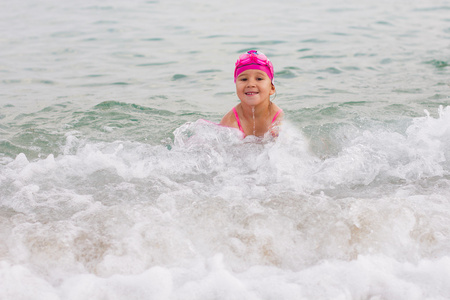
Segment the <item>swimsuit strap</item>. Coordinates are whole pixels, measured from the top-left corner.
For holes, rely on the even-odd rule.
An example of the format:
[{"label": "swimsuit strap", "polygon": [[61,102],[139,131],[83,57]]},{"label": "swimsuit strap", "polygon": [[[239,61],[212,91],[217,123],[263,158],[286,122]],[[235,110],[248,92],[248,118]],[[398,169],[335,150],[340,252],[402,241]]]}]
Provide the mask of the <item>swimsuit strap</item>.
[{"label": "swimsuit strap", "polygon": [[282,111],[282,109],[281,109],[277,111],[273,119],[271,124],[273,124],[279,115]]},{"label": "swimsuit strap", "polygon": [[235,117],[239,127],[239,130],[245,134],[245,133],[241,125],[239,117],[237,112],[234,106],[232,109],[235,115]]}]

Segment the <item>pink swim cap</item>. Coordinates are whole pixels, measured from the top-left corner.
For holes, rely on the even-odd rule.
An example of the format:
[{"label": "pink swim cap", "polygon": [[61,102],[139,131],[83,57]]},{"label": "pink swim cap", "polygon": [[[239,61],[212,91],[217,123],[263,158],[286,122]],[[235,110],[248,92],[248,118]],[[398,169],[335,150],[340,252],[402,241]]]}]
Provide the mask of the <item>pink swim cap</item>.
[{"label": "pink swim cap", "polygon": [[251,50],[246,53],[240,55],[235,65],[234,82],[236,82],[236,78],[243,72],[250,69],[257,69],[265,72],[269,77],[273,84],[274,74],[273,65],[265,55],[255,50]]}]

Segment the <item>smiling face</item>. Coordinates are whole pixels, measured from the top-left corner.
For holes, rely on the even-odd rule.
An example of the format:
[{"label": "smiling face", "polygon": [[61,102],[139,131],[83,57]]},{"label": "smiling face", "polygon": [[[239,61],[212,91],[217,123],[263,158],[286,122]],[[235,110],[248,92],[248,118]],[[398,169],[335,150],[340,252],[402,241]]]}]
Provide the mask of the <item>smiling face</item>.
[{"label": "smiling face", "polygon": [[275,87],[272,83],[268,75],[263,71],[255,69],[249,69],[239,74],[236,80],[236,91],[239,98],[242,104],[246,104],[252,106],[256,106],[263,103],[270,103],[270,95],[273,95],[275,92]]}]

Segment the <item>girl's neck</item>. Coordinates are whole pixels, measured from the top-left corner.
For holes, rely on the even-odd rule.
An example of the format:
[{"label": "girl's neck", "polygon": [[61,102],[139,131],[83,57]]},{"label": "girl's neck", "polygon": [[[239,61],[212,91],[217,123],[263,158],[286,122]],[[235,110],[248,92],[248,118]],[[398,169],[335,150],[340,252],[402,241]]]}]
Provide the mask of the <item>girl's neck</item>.
[{"label": "girl's neck", "polygon": [[245,133],[248,135],[263,136],[268,129],[268,126],[270,126],[270,122],[271,110],[273,105],[272,102],[267,103],[269,104],[253,106],[245,105],[240,104],[241,123],[244,128]]},{"label": "girl's neck", "polygon": [[244,117],[249,118],[255,118],[257,119],[262,117],[264,118],[270,115],[271,105],[272,107],[272,103],[270,100],[268,104],[264,103],[254,106],[246,105],[241,103],[241,108],[244,114]]}]

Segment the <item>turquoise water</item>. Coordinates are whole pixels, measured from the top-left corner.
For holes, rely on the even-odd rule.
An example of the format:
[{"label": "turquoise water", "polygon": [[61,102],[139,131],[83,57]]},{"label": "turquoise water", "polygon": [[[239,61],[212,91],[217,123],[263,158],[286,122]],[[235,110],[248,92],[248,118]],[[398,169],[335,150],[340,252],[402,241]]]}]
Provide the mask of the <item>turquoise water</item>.
[{"label": "turquoise water", "polygon": [[[450,1],[323,1],[227,1],[81,1],[70,3],[25,0],[21,2],[4,1],[0,7],[0,239],[0,299],[448,299],[450,282],[450,107]],[[248,138],[241,140],[235,130],[218,127],[204,120],[216,122],[237,103],[232,75],[237,55],[253,47],[265,53],[274,63],[277,94],[274,100],[287,116],[278,140]]]}]

